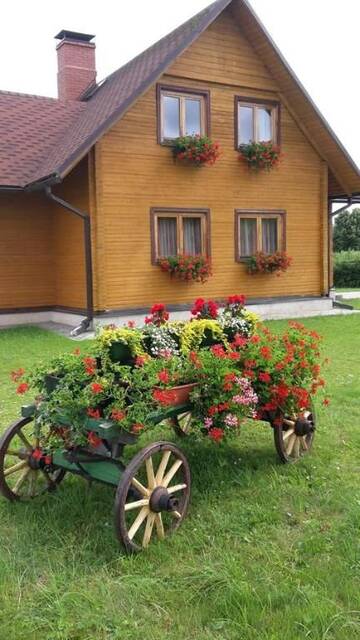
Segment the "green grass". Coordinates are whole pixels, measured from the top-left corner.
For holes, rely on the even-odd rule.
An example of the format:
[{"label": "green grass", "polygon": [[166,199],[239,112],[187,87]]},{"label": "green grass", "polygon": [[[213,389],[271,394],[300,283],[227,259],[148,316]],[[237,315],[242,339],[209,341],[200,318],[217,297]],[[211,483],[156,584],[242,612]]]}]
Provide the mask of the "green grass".
[{"label": "green grass", "polygon": [[354,309],[360,309],[360,298],[355,298],[353,299],[348,299],[344,300],[344,303],[347,304],[351,305]]},{"label": "green grass", "polygon": [[339,292],[340,294],[344,292],[360,291],[360,289],[358,287],[344,288],[340,288],[336,287],[336,291],[337,295]]},{"label": "green grass", "polygon": [[[136,557],[126,557],[115,541],[112,522],[113,490],[96,484],[90,490],[81,478],[67,477],[57,492],[27,504],[12,504],[0,499],[0,639],[13,640],[225,640],[354,640],[360,638],[360,487],[359,483],[360,415],[359,383],[360,317],[351,315],[307,320],[306,324],[325,335],[325,352],[332,360],[327,376],[331,406],[327,409],[318,406],[319,429],[312,454],[295,466],[281,466],[277,461],[269,427],[261,423],[247,424],[239,441],[218,447],[210,443],[195,446],[185,441],[181,445],[191,464],[193,483],[190,513],[178,533]],[[18,415],[19,398],[15,394],[7,372],[22,365],[28,370],[40,359],[74,347],[75,342],[37,329],[0,330],[0,419],[3,427]],[[271,327],[280,329],[284,323],[276,322]]]}]

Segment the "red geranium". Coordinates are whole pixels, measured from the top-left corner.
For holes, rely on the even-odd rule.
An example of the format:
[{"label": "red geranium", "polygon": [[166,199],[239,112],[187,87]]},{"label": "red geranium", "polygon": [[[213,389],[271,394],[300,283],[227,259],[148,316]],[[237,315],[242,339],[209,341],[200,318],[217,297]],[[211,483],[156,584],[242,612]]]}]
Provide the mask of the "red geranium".
[{"label": "red geranium", "polygon": [[26,371],[22,368],[18,368],[20,369],[11,372],[11,378],[13,382],[17,383],[24,374],[25,372]]},{"label": "red geranium", "polygon": [[169,319],[169,314],[164,304],[160,303],[156,303],[158,304],[154,304],[150,310],[150,316],[145,317],[145,324],[153,324],[157,326],[160,326],[166,323]]},{"label": "red geranium", "polygon": [[21,395],[25,393],[29,390],[29,384],[25,382],[17,386],[16,393]]},{"label": "red geranium", "polygon": [[194,303],[194,305],[190,313],[197,318],[195,319],[216,319],[218,316],[218,306],[216,302],[212,300],[207,301],[199,297]]},{"label": "red geranium", "polygon": [[212,440],[216,442],[220,442],[223,440],[224,434],[224,430],[220,428],[218,428],[214,427],[216,428],[211,428],[209,431],[209,436]]},{"label": "red geranium", "polygon": [[98,447],[102,444],[102,440],[98,437],[96,433],[93,432],[89,432],[87,438],[88,442],[92,447],[96,448]]},{"label": "red geranium", "polygon": [[164,384],[168,384],[170,381],[170,376],[168,371],[164,369],[165,370],[161,370],[157,375],[158,378],[160,382],[161,382]]},{"label": "red geranium", "polygon": [[87,415],[92,418],[96,419],[100,419],[101,418],[101,414],[99,409],[89,408],[87,410]]},{"label": "red geranium", "polygon": [[266,383],[270,383],[271,381],[271,376],[266,372],[260,372],[258,377],[260,381]]},{"label": "red geranium", "polygon": [[113,409],[110,415],[111,418],[116,421],[121,422],[126,417],[126,413],[124,411],[120,410]]},{"label": "red geranium", "polygon": [[102,393],[104,389],[103,385],[95,382],[90,385],[91,391],[92,394],[96,395]]}]

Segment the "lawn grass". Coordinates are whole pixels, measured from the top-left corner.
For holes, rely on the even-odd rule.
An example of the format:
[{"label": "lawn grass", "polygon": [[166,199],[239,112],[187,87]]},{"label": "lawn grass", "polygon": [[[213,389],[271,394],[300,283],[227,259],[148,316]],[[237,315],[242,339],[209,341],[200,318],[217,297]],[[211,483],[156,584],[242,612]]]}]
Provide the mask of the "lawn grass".
[{"label": "lawn grass", "polygon": [[[360,638],[360,489],[359,485],[360,415],[359,382],[360,318],[356,315],[309,319],[304,322],[325,336],[324,351],[332,359],[327,376],[331,406],[327,409],[318,406],[319,429],[312,454],[294,466],[281,466],[276,459],[270,428],[263,423],[248,423],[239,441],[225,445],[179,443],[191,463],[193,482],[190,513],[177,534],[134,558],[125,556],[114,538],[112,518],[113,490],[96,484],[90,490],[81,478],[67,477],[56,493],[39,498],[29,504],[12,504],[0,499],[0,638],[6,640],[271,640],[353,640]],[[29,370],[38,360],[78,345],[71,340],[37,329],[27,328],[0,331],[0,419],[2,428],[18,415],[19,397],[15,395],[7,372],[22,366]],[[284,322],[272,322],[272,328],[282,329]],[[171,432],[167,437],[176,442]]]},{"label": "lawn grass", "polygon": [[360,309],[360,298],[356,298],[352,299],[348,299],[344,300],[345,303],[350,305],[355,309]]}]

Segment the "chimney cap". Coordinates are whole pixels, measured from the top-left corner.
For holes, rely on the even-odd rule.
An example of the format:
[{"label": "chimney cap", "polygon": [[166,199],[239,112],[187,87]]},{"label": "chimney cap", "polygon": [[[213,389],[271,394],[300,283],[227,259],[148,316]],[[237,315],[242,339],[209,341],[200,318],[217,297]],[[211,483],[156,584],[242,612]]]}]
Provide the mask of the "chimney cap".
[{"label": "chimney cap", "polygon": [[94,35],[62,29],[55,37],[55,39],[62,40],[64,39],[71,40],[79,42],[89,42],[96,36]]}]

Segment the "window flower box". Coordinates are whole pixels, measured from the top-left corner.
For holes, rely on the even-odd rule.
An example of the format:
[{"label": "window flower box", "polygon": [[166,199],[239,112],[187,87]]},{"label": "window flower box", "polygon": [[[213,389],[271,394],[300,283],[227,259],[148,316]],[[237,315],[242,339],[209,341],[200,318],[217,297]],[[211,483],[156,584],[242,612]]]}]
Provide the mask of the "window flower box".
[{"label": "window flower box", "polygon": [[267,274],[268,273],[275,273],[279,276],[281,272],[284,272],[291,266],[292,258],[284,251],[271,254],[266,254],[262,252],[258,252],[246,260],[248,273],[252,275],[259,273]]},{"label": "window flower box", "polygon": [[242,144],[239,148],[239,159],[247,163],[248,167],[255,170],[265,169],[269,171],[278,165],[282,157],[282,154],[279,147],[270,141],[268,142],[252,142],[248,144]]},{"label": "window flower box", "polygon": [[201,255],[178,255],[159,259],[158,263],[162,271],[169,273],[171,277],[175,277],[184,281],[192,281],[204,283],[212,274],[211,269],[211,263],[208,257]]},{"label": "window flower box", "polygon": [[194,135],[196,136],[185,136],[175,139],[173,143],[172,150],[174,158],[183,163],[197,167],[213,165],[220,156],[219,142],[214,142],[206,136]]}]

